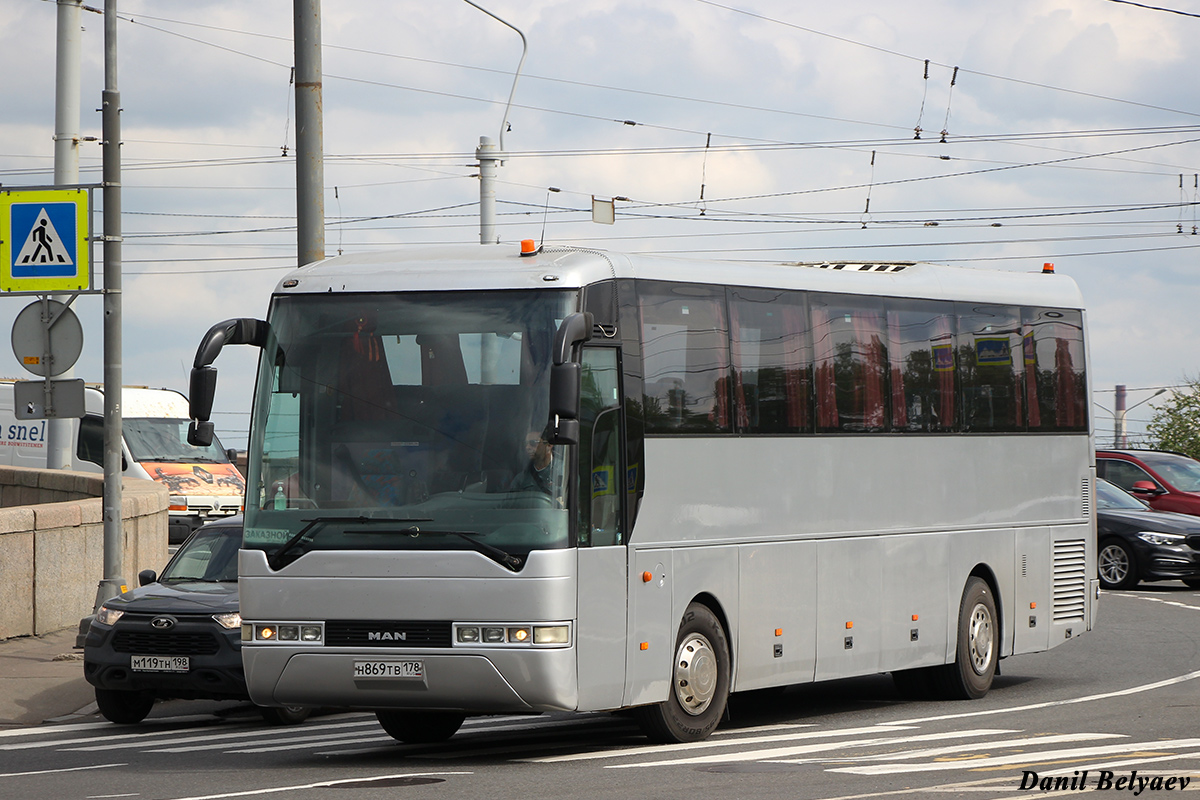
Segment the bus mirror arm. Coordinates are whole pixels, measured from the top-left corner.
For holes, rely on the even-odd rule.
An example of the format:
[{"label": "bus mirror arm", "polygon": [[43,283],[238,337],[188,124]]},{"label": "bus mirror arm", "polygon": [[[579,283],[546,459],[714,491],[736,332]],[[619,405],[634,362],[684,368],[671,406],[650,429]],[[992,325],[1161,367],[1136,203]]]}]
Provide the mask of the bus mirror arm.
[{"label": "bus mirror arm", "polygon": [[203,338],[197,352],[189,381],[189,414],[192,420],[188,433],[188,442],[195,446],[210,446],[213,440],[214,427],[210,420],[216,387],[217,370],[211,365],[226,344],[249,344],[262,348],[265,344],[270,329],[264,321],[250,318],[238,318],[224,321],[213,326]]},{"label": "bus mirror arm", "polygon": [[566,317],[557,330],[554,346],[554,359],[550,374],[550,416],[547,441],[551,444],[576,444],[579,440],[579,414],[582,367],[575,358],[577,346],[591,338],[595,317],[590,313],[573,313]]}]

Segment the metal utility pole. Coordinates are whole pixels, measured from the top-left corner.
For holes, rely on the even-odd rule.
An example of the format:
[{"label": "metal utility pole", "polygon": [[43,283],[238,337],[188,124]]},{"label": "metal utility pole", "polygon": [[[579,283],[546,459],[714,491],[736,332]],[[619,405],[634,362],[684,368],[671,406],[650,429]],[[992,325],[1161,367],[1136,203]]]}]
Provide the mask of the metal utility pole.
[{"label": "metal utility pole", "polygon": [[298,241],[298,267],[325,258],[323,174],[322,66],[320,0],[294,0],[294,22],[296,133],[297,215]]},{"label": "metal utility pole", "polygon": [[504,134],[508,127],[508,116],[519,77],[527,52],[527,41],[525,35],[515,26],[471,0],[463,1],[515,31],[521,38],[523,48],[501,124],[498,142],[499,146],[489,137],[481,135],[476,154],[479,164],[480,192],[480,244],[495,244],[500,242],[496,232],[495,187],[497,168],[501,165],[504,148]]},{"label": "metal utility pole", "polygon": [[[78,185],[79,171],[80,115],[81,12],[83,0],[57,0],[57,19],[54,156],[54,182],[56,186]],[[69,469],[72,463],[72,436],[75,424],[72,419],[55,417],[47,420],[46,437],[47,467],[51,469]],[[73,370],[68,370],[59,376],[63,380],[73,378]],[[68,303],[68,297],[56,297],[59,302]]]},{"label": "metal utility pole", "polygon": [[102,95],[103,256],[104,274],[103,302],[104,320],[104,450],[103,459],[104,477],[103,502],[104,574],[97,591],[96,607],[125,590],[123,574],[122,491],[122,302],[121,276],[122,262],[120,127],[120,98],[117,86],[117,49],[116,44],[117,0],[104,0],[104,88]]}]

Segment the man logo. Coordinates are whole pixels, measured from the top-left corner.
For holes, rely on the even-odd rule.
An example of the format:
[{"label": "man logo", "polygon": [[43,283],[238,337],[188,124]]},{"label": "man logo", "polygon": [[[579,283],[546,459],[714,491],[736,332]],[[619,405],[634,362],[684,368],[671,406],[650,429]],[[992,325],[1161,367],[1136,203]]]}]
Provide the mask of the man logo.
[{"label": "man logo", "polygon": [[168,630],[174,627],[176,623],[176,619],[169,617],[164,616],[160,617],[157,617],[151,620],[150,625],[157,630]]},{"label": "man logo", "polygon": [[367,634],[368,641],[406,641],[407,633],[402,631],[372,631]]}]

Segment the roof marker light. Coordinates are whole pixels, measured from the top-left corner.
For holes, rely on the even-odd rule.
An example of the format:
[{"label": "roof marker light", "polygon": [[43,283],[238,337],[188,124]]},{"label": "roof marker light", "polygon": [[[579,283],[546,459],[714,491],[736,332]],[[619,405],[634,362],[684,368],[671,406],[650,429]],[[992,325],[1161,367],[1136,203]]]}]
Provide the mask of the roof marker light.
[{"label": "roof marker light", "polygon": [[525,239],[521,241],[521,245],[520,256],[525,257],[535,255],[539,252],[540,248],[537,247],[535,240],[531,239]]},{"label": "roof marker light", "polygon": [[1054,274],[1054,264],[1051,262],[1044,262],[1042,272],[1044,274]]}]

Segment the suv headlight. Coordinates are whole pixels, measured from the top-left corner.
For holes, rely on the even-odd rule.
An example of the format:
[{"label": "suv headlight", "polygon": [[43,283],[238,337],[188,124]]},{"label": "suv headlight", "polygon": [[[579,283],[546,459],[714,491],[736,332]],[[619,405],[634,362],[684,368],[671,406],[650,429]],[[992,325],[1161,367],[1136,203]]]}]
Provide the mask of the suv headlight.
[{"label": "suv headlight", "polygon": [[216,614],[211,617],[222,627],[228,630],[239,629],[242,623],[242,619],[240,613],[236,612]]},{"label": "suv headlight", "polygon": [[124,615],[125,611],[111,609],[102,605],[96,613],[96,620],[100,623],[109,626],[113,625]]},{"label": "suv headlight", "polygon": [[1179,545],[1186,539],[1185,535],[1179,534],[1156,532],[1140,532],[1137,537],[1150,544],[1159,546],[1166,545]]}]

